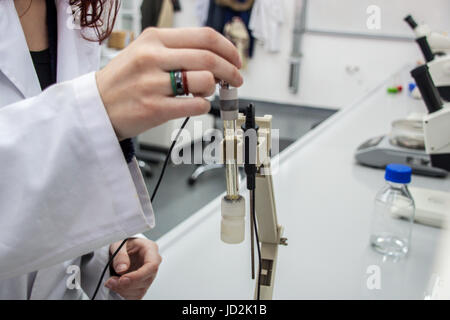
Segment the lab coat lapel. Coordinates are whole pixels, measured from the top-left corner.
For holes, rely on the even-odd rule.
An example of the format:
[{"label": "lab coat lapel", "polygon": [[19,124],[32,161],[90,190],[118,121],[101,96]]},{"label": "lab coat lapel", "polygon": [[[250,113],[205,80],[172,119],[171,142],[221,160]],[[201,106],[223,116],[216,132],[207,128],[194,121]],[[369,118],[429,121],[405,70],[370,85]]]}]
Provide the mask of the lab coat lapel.
[{"label": "lab coat lapel", "polygon": [[[22,28],[14,5],[13,0],[0,0],[0,43],[0,70],[17,88],[25,98],[33,97],[41,92],[39,81],[33,64]],[[58,20],[58,45],[57,68],[57,82],[67,81],[96,69],[98,69],[99,63],[100,46],[97,42],[87,41],[82,37],[80,28],[73,23],[73,17],[72,10],[69,4],[69,0],[56,1]],[[95,36],[90,28],[83,31],[87,37]]]},{"label": "lab coat lapel", "polygon": [[39,80],[37,76],[20,22],[14,4],[13,0],[0,0],[0,70],[17,88],[22,94],[26,98],[34,96],[40,93],[41,89],[39,84]]},{"label": "lab coat lapel", "polygon": [[78,289],[74,288],[70,290],[66,280],[71,280],[69,276],[74,273],[69,271],[68,266],[80,266],[81,259],[80,257],[73,260],[69,261],[44,269],[39,270],[37,273],[34,281],[29,299],[32,300],[55,299],[80,299],[81,293]]},{"label": "lab coat lapel", "polygon": [[61,286],[61,281],[65,280],[63,275],[62,277],[60,273],[64,271],[64,267],[61,265],[57,265],[46,269],[39,270],[36,274],[29,299],[32,300],[41,300],[50,298],[51,293]]},{"label": "lab coat lapel", "polygon": [[[72,10],[68,0],[56,2],[58,15],[58,46],[57,69],[57,81],[60,82],[70,80],[76,77],[98,69],[99,61],[100,47],[97,42],[88,41],[83,38],[80,27],[74,22]],[[92,29],[84,29],[83,34],[88,37],[95,37]]]}]

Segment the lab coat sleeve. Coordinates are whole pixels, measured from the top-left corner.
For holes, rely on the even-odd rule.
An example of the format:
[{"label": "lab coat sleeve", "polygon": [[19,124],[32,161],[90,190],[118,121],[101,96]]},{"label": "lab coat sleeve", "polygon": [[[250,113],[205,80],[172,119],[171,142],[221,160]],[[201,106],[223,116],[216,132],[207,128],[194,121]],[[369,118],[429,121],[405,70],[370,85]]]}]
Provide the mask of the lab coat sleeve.
[{"label": "lab coat sleeve", "polygon": [[0,108],[0,280],[48,267],[83,255],[114,242],[148,230],[154,226],[154,217],[149,197],[136,162],[126,163],[96,86],[95,73],[91,73],[78,78],[52,86],[37,96]]}]

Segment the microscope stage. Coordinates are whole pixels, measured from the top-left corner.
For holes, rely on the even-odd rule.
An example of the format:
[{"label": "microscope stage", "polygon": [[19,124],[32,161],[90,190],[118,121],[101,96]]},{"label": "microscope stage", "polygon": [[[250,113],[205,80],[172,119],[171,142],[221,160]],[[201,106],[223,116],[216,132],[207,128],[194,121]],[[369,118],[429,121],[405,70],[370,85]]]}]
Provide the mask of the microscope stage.
[{"label": "microscope stage", "polygon": [[447,177],[447,171],[439,168],[432,167],[430,156],[426,154],[424,150],[411,149],[398,146],[392,144],[388,136],[380,136],[368,140],[359,146],[355,154],[355,157],[358,163],[366,166],[378,168],[384,168],[391,163],[397,163],[409,165],[412,169],[414,174],[436,177]]}]

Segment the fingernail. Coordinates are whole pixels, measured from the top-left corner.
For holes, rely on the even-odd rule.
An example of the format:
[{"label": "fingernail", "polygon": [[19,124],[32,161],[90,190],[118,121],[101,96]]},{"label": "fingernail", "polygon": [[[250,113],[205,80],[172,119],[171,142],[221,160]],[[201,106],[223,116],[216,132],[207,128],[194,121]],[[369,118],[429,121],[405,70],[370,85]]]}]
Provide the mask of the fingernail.
[{"label": "fingernail", "polygon": [[131,280],[130,279],[126,277],[123,277],[119,279],[120,286],[121,285],[126,286],[130,284]]},{"label": "fingernail", "polygon": [[239,86],[242,86],[244,82],[244,80],[242,76],[240,76]]},{"label": "fingernail", "polygon": [[119,264],[116,269],[116,272],[122,272],[127,270],[127,265],[125,264]]}]

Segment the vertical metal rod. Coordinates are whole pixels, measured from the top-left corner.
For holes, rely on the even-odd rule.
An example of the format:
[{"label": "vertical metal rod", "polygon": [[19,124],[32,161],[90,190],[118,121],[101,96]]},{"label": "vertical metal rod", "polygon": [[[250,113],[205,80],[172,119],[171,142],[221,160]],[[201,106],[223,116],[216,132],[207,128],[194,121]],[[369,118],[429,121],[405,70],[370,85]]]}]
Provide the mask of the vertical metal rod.
[{"label": "vertical metal rod", "polygon": [[306,30],[307,23],[306,23],[308,4],[308,0],[296,0],[295,11],[295,19],[292,48],[289,77],[289,88],[291,93],[296,94],[298,93],[299,86],[300,72],[300,67],[302,55],[302,40]]}]

